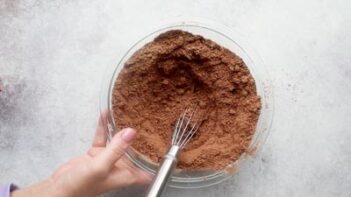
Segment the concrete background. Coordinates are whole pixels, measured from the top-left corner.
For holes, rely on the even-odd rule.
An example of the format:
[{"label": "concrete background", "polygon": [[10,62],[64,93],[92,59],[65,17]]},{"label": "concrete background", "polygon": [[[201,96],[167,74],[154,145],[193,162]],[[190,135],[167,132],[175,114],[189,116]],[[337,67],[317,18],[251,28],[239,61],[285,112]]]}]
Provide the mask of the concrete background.
[{"label": "concrete background", "polygon": [[[90,144],[96,124],[99,112],[98,106],[99,100],[100,83],[107,67],[114,66],[126,49],[144,34],[160,24],[163,19],[180,16],[193,16],[207,18],[226,25],[245,35],[263,59],[272,78],[275,94],[275,115],[271,133],[261,153],[244,167],[231,179],[219,185],[203,189],[186,190],[168,189],[164,196],[229,196],[344,196],[351,196],[351,53],[351,2],[347,0],[291,1],[265,0],[215,1],[207,0],[199,1],[164,1],[106,0],[102,1],[84,0],[55,0],[51,1],[19,0],[0,0],[0,78],[5,89],[0,93],[0,185],[11,181],[23,186],[47,177],[62,162],[85,151]],[[105,196],[141,196],[145,188],[133,187],[114,192]]]}]

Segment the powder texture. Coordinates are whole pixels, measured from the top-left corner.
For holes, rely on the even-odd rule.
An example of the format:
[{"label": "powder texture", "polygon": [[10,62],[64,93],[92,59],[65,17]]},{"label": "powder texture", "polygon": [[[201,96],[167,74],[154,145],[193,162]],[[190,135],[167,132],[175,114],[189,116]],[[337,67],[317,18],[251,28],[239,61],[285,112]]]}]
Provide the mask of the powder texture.
[{"label": "powder texture", "polygon": [[170,145],[174,125],[180,114],[189,106],[197,108],[197,114],[202,123],[196,134],[182,152],[178,164],[178,168],[201,170],[205,169],[220,170],[237,160],[248,148],[255,130],[261,107],[260,98],[256,92],[255,82],[243,60],[232,52],[210,40],[206,39],[201,36],[178,30],[173,30],[161,34],[136,52],[132,56],[125,64],[114,84],[112,103],[113,107],[113,114],[117,128],[132,127],[137,129],[137,138],[131,146],[137,151],[156,163],[160,162]]}]

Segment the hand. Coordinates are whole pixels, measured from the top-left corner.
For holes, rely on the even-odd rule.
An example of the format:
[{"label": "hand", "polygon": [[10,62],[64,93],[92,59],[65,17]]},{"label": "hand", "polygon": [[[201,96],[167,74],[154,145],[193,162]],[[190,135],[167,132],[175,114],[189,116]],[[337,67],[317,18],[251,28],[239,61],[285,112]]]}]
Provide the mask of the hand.
[{"label": "hand", "polygon": [[33,196],[74,197],[79,196],[94,197],[105,192],[118,188],[128,186],[134,184],[139,184],[148,183],[151,179],[147,173],[135,168],[125,156],[125,151],[129,146],[135,135],[135,130],[128,128],[122,130],[114,136],[110,143],[106,146],[107,138],[105,130],[106,122],[106,113],[101,116],[91,148],[84,155],[74,158],[61,166],[49,179],[24,189],[18,190],[12,193],[11,197],[20,197],[24,196],[29,197]]}]

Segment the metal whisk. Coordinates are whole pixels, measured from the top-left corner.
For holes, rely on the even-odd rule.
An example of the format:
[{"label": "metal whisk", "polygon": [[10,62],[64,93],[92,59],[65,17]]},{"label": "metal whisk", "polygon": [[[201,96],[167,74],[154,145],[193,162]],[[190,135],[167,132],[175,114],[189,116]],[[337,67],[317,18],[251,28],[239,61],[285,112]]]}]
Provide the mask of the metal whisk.
[{"label": "metal whisk", "polygon": [[191,122],[196,112],[186,109],[181,115],[178,119],[176,124],[174,130],[172,138],[171,146],[164,158],[156,175],[155,176],[153,181],[145,197],[159,197],[162,193],[170,177],[171,177],[172,171],[176,165],[177,159],[178,154],[183,147],[189,142],[196,132],[198,130],[199,124],[198,122]]}]

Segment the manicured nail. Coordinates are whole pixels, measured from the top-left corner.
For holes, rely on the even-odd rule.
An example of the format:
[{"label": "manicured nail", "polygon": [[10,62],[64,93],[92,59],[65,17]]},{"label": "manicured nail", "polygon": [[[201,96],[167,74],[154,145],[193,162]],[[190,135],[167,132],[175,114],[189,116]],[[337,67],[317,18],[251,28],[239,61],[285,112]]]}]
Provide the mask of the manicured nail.
[{"label": "manicured nail", "polygon": [[127,143],[131,142],[133,138],[134,138],[136,133],[134,129],[131,128],[128,128],[124,129],[124,130],[121,137],[122,137],[123,140]]}]

